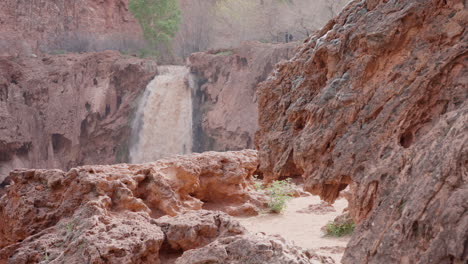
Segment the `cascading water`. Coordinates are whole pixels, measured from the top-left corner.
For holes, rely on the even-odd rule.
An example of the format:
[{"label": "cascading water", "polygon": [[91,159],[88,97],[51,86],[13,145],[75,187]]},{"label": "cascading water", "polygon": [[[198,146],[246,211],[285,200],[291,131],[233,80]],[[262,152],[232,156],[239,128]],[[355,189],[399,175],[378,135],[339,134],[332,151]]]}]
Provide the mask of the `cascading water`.
[{"label": "cascading water", "polygon": [[132,126],[132,143],[130,149],[130,161],[133,163],[140,163],[154,161],[161,158],[176,154],[183,154],[190,153],[192,148],[192,106],[191,89],[187,83],[188,69],[183,66],[158,66],[159,73],[147,86],[137,110],[135,119]]}]

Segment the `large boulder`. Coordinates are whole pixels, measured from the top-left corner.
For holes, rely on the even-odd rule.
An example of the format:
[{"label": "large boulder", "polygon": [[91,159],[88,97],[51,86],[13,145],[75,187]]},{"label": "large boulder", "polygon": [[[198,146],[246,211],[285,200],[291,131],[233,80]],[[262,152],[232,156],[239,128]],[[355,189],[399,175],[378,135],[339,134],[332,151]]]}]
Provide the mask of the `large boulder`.
[{"label": "large boulder", "polygon": [[468,22],[468,10],[465,2],[456,0],[446,1],[394,1],[352,1],[340,15],[331,21],[316,35],[307,40],[291,61],[279,64],[275,73],[259,87],[259,130],[256,136],[256,144],[259,150],[260,169],[266,179],[270,180],[286,176],[301,176],[305,178],[305,189],[319,196],[332,203],[348,185],[352,194],[350,200],[350,213],[359,224],[348,246],[343,259],[344,263],[460,263],[468,258],[468,215],[467,211],[468,191],[467,177],[468,143],[468,77],[467,62],[468,34],[466,30]]},{"label": "large boulder", "polygon": [[247,230],[236,221],[233,221],[227,214],[217,211],[210,211],[203,210],[199,211],[190,211],[182,215],[172,216],[164,216],[156,220],[157,225],[160,226],[166,235],[165,241],[172,250],[188,250],[198,248],[206,245],[212,242],[219,237],[225,237],[247,233]]}]

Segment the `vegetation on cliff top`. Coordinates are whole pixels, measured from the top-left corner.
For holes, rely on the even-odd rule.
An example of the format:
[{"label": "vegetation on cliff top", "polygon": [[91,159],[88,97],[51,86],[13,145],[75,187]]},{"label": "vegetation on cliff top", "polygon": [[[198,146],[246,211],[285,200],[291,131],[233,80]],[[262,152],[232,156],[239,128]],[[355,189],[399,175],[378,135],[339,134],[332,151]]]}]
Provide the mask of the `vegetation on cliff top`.
[{"label": "vegetation on cliff top", "polygon": [[140,24],[145,38],[150,43],[150,51],[144,51],[159,57],[164,52],[171,52],[171,42],[178,30],[181,19],[181,12],[177,0],[130,0],[129,5],[129,9],[133,14]]}]

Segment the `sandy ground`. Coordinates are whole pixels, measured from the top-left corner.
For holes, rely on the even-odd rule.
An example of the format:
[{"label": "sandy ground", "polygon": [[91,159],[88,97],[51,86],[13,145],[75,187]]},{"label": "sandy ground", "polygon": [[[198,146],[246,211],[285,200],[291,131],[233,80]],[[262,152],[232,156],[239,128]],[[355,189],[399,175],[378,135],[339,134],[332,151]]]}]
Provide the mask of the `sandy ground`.
[{"label": "sandy ground", "polygon": [[[306,196],[292,199],[282,214],[263,214],[258,216],[245,218],[236,217],[249,231],[256,232],[263,232],[269,234],[278,234],[304,248],[314,249],[317,253],[332,257],[336,263],[341,263],[340,261],[348,241],[349,237],[336,238],[332,237],[325,237],[320,229],[330,221],[342,213],[343,209],[347,207],[347,201],[344,199],[337,200],[333,206],[334,208],[321,205],[321,201],[319,197],[315,196]],[[308,210],[311,206],[316,209]]]}]

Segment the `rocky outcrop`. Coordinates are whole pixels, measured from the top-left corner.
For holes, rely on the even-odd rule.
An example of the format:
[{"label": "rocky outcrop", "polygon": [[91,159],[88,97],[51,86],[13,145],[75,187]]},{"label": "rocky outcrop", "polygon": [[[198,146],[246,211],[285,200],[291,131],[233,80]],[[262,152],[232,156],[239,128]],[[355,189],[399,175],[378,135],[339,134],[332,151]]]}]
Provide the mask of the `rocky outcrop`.
[{"label": "rocky outcrop", "polygon": [[[257,166],[256,153],[252,149],[240,152],[194,154],[140,165],[121,164],[109,166],[85,166],[72,169],[68,172],[57,170],[15,170],[10,174],[11,182],[0,202],[0,263],[37,263],[41,262],[72,263],[159,263],[162,256],[165,261],[173,260],[177,263],[189,263],[195,252],[184,254],[200,248],[200,254],[195,253],[197,259],[210,258],[211,247],[218,252],[234,249],[233,254],[219,256],[217,263],[236,263],[233,258],[242,258],[247,261],[241,263],[260,263],[255,260],[290,260],[294,263],[312,263],[323,258],[310,251],[305,252],[278,237],[272,238],[250,234],[237,222],[223,212],[190,209],[200,209],[204,201],[237,200],[248,197],[249,178]],[[247,244],[247,256],[242,249]]]},{"label": "rocky outcrop", "polygon": [[0,57],[0,182],[13,168],[56,168],[65,169],[84,164],[106,164],[127,161],[131,119],[138,98],[157,71],[156,62],[130,57],[122,57],[118,52],[109,52],[96,53],[43,56],[37,58],[27,57],[14,58],[10,57]]},{"label": "rocky outcrop", "polygon": [[257,84],[265,80],[277,62],[290,58],[297,43],[281,44],[265,44],[257,42],[248,42],[235,49],[212,51],[192,54],[189,59],[188,65],[192,74],[193,98],[193,151],[200,152],[211,150],[219,151],[234,150],[253,148],[253,137],[257,127],[257,100],[255,94]]},{"label": "rocky outcrop", "polygon": [[191,211],[174,217],[168,216],[164,216],[156,220],[157,225],[161,227],[166,236],[165,241],[171,249],[175,251],[180,250],[184,251],[202,247],[214,241],[219,237],[224,237],[237,235],[246,233],[246,229],[240,225],[237,221],[233,221],[227,214],[216,211],[203,211]]},{"label": "rocky outcrop", "polygon": [[267,180],[285,176],[304,176],[306,189],[332,203],[347,185],[351,187],[350,212],[354,219],[360,223],[348,246],[343,259],[344,263],[459,263],[468,259],[468,214],[466,208],[468,197],[467,171],[468,151],[468,77],[467,64],[468,34],[466,30],[468,22],[468,9],[464,1],[352,1],[338,17],[331,21],[315,36],[306,41],[291,61],[279,64],[274,75],[259,87],[259,130],[256,143],[259,150],[260,168]]},{"label": "rocky outcrop", "polygon": [[289,263],[293,264],[320,263],[335,263],[331,258],[317,255],[310,251],[305,251],[288,243],[284,239],[279,236],[269,236],[261,234],[254,235],[249,234],[245,235],[241,235],[225,237],[219,239],[202,248],[195,249],[184,252],[182,256],[175,261],[176,264],[193,264],[214,263],[218,264],[227,263],[233,264],[256,263],[267,263],[278,264]]},{"label": "rocky outcrop", "polygon": [[43,0],[31,1],[3,0],[0,4],[0,56],[11,55],[25,55],[38,54],[42,52],[48,53],[101,51],[105,49],[122,50],[134,49],[140,47],[144,44],[140,27],[128,10],[128,0],[111,0],[107,1],[85,0],[68,1],[64,0],[53,1]]},{"label": "rocky outcrop", "polygon": [[140,165],[121,164],[115,165],[97,165],[74,168],[67,172],[59,170],[16,170],[10,173],[11,184],[6,193],[0,200],[0,216],[4,220],[0,227],[1,247],[26,238],[41,230],[57,224],[61,218],[72,216],[83,204],[92,203],[97,199],[115,211],[142,211],[154,217],[165,215],[174,216],[188,210],[199,210],[206,202],[240,204],[249,202],[262,203],[249,195],[248,184],[258,164],[255,150],[246,150],[239,152],[231,152],[221,153],[211,152],[178,157]]}]

